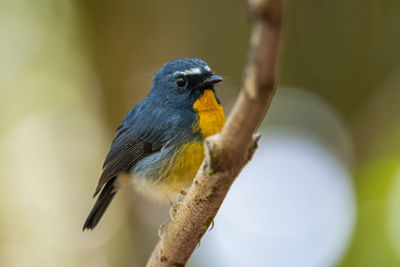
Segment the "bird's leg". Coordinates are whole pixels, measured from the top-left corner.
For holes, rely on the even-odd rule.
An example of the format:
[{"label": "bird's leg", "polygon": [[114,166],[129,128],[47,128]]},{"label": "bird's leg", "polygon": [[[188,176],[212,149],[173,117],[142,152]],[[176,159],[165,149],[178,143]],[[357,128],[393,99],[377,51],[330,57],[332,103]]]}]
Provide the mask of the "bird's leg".
[{"label": "bird's leg", "polygon": [[174,205],[173,201],[169,198],[167,198],[168,201],[170,206],[173,207]]},{"label": "bird's leg", "polygon": [[174,216],[177,210],[177,208],[180,204],[180,202],[176,202],[174,205],[174,203],[166,194],[165,196],[168,201],[170,205],[169,215],[171,220],[174,221]]}]

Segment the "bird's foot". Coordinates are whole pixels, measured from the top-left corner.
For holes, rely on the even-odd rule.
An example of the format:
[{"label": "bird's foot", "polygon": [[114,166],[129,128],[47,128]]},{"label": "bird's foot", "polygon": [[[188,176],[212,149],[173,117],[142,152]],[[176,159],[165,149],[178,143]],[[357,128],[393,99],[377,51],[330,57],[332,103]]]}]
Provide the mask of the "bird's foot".
[{"label": "bird's foot", "polygon": [[210,225],[212,226],[207,230],[209,231],[213,230],[215,224],[213,219]]},{"label": "bird's foot", "polygon": [[174,204],[172,204],[170,209],[169,212],[170,217],[171,221],[175,222],[175,221],[174,217],[178,209],[181,204],[181,202],[177,202]]}]

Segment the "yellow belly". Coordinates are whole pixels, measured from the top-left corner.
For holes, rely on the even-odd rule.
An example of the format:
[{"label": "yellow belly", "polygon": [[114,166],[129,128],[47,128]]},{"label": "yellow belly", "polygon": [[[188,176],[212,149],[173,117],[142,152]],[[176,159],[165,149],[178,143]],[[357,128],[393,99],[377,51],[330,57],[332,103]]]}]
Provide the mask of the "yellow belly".
[{"label": "yellow belly", "polygon": [[199,168],[204,157],[203,146],[201,142],[191,142],[180,147],[171,158],[165,160],[164,164],[169,167],[165,168],[164,173],[160,173],[157,180],[152,182],[147,179],[140,178],[138,179],[133,179],[133,181],[137,190],[144,195],[155,200],[170,202],[176,200],[181,190],[188,188],[191,184],[196,173]]},{"label": "yellow belly", "polygon": [[168,191],[178,192],[182,189],[186,188],[190,186],[196,173],[199,168],[204,157],[203,144],[199,142],[195,142],[191,143],[188,143],[184,145],[178,150],[174,156],[173,164],[169,169],[166,178],[163,182],[167,188]]}]

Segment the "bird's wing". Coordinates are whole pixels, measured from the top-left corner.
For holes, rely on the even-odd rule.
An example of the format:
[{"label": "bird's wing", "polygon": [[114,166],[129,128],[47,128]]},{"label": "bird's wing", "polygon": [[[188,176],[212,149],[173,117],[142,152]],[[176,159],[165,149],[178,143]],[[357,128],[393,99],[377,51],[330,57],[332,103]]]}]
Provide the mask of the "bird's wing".
[{"label": "bird's wing", "polygon": [[103,170],[97,187],[94,196],[98,194],[103,186],[111,179],[121,173],[128,171],[136,162],[150,154],[160,150],[165,143],[163,139],[164,133],[156,124],[157,120],[152,120],[152,117],[159,115],[152,112],[145,112],[143,106],[139,104],[132,109],[125,118],[119,127],[116,132],[116,136],[105,159],[103,166]]}]

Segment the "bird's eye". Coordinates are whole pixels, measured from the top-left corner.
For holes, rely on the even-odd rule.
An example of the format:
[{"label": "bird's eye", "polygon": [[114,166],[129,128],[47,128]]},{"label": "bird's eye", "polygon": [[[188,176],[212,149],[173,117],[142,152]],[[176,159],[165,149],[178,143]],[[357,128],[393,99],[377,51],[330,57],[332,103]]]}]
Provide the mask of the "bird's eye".
[{"label": "bird's eye", "polygon": [[182,77],[178,77],[176,80],[176,84],[180,87],[184,87],[186,84],[186,79]]}]

